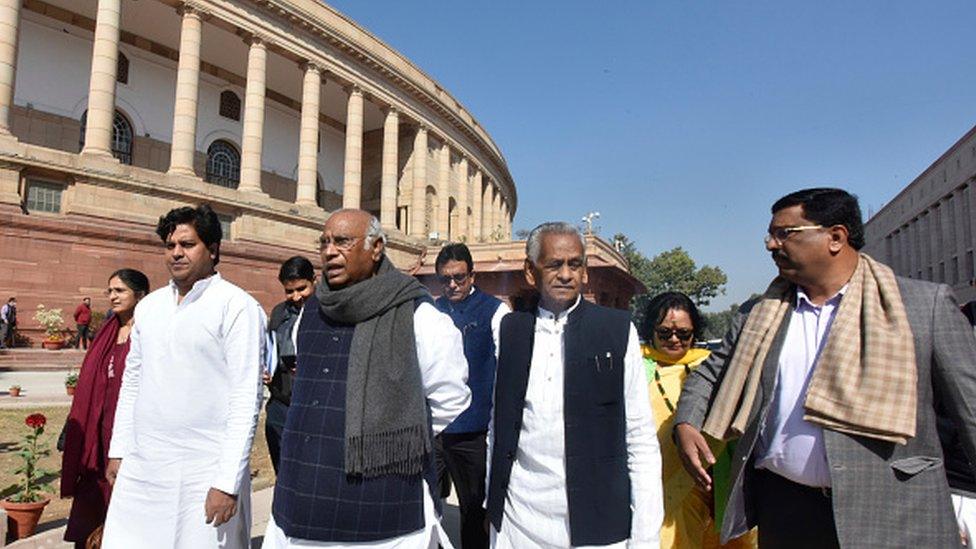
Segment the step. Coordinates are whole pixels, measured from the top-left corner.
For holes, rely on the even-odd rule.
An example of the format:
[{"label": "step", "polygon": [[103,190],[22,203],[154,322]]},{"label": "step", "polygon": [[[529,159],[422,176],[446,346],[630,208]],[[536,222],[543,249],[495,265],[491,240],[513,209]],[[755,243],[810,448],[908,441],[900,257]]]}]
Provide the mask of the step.
[{"label": "step", "polygon": [[0,371],[21,370],[52,370],[77,369],[81,367],[86,351],[73,349],[53,351],[42,349],[5,349],[0,351]]}]

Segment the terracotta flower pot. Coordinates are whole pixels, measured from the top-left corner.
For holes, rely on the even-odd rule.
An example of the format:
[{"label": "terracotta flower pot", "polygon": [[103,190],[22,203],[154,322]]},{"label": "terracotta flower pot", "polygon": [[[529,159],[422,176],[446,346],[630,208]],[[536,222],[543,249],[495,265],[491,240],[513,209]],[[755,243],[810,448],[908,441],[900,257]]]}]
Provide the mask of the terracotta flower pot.
[{"label": "terracotta flower pot", "polygon": [[15,539],[22,539],[30,536],[34,534],[38,523],[45,507],[51,500],[47,498],[39,502],[21,503],[12,502],[8,499],[3,499],[0,504],[6,512],[8,516],[8,529]]},{"label": "terracotta flower pot", "polygon": [[66,391],[67,395],[72,396],[75,394],[76,387],[74,386],[66,386]]},{"label": "terracotta flower pot", "polygon": [[21,392],[21,388],[17,387],[18,388],[10,388],[9,391],[9,395],[12,397],[19,397]]},{"label": "terracotta flower pot", "polygon": [[65,345],[63,340],[50,341],[52,340],[45,340],[41,342],[43,348],[49,350],[59,350]]}]

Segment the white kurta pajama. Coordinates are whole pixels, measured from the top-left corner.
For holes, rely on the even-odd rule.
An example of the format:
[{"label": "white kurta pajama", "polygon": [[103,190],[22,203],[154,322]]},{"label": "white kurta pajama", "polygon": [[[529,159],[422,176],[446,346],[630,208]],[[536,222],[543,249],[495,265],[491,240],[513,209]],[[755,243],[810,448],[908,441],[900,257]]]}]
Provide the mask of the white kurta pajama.
[{"label": "white kurta pajama", "polygon": [[[580,304],[578,299],[574,307],[557,315],[540,308],[536,318],[534,342],[517,452],[511,471],[500,533],[491,528],[491,547],[498,549],[569,548],[570,542],[565,452],[564,393],[564,348],[563,335],[568,316]],[[621,548],[659,548],[659,534],[663,519],[663,491],[661,477],[661,456],[648,394],[646,376],[637,332],[631,324],[624,364],[624,395],[626,419],[626,438],[631,486],[632,534],[629,540],[602,547]],[[493,424],[489,431],[489,457],[493,443]]]},{"label": "white kurta pajama", "polygon": [[[417,307],[414,316],[414,329],[418,359],[425,394],[431,416],[433,435],[437,435],[469,406],[471,399],[470,390],[466,384],[468,372],[462,337],[450,317],[442,313],[429,303],[423,303]],[[277,526],[271,514],[261,549],[338,548],[373,549],[436,549],[439,545],[445,549],[453,548],[440,523],[429,489],[425,481],[423,488],[424,528],[396,538],[365,542],[326,542],[288,537],[281,528]]]},{"label": "white kurta pajama", "polygon": [[[262,396],[260,364],[266,321],[259,304],[247,293],[216,275],[197,282],[178,305],[176,285],[170,284],[149,294],[137,307],[118,404],[109,458],[123,458],[107,514],[102,547],[106,549],[157,548],[164,549],[249,548],[250,506],[249,456]],[[217,528],[206,523],[205,500],[210,487],[237,496],[237,512],[229,522]]]}]

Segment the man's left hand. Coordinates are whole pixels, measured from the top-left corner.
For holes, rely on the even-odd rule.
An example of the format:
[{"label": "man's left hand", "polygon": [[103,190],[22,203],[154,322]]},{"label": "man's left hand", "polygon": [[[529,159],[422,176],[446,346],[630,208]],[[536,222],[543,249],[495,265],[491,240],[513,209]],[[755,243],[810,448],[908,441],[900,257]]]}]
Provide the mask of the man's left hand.
[{"label": "man's left hand", "polygon": [[234,515],[236,511],[237,496],[226,493],[215,488],[210,488],[207,495],[205,505],[206,522],[216,527],[228,522]]}]

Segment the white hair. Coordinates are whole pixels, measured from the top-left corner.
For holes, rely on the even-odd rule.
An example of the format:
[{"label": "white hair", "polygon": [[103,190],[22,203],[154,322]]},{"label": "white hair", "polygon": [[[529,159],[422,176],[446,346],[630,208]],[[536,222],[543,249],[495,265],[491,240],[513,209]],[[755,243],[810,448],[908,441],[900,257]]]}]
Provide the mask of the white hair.
[{"label": "white hair", "polygon": [[365,249],[367,250],[371,249],[375,242],[379,239],[385,245],[387,241],[387,237],[382,228],[380,221],[374,216],[370,214],[370,222],[365,236],[364,245]]},{"label": "white hair", "polygon": [[583,254],[584,262],[586,258],[586,242],[580,230],[575,226],[566,222],[546,222],[535,227],[528,236],[526,243],[526,257],[534,264],[538,266],[541,254],[541,248],[543,237],[547,234],[559,234],[572,235],[578,238]]}]

